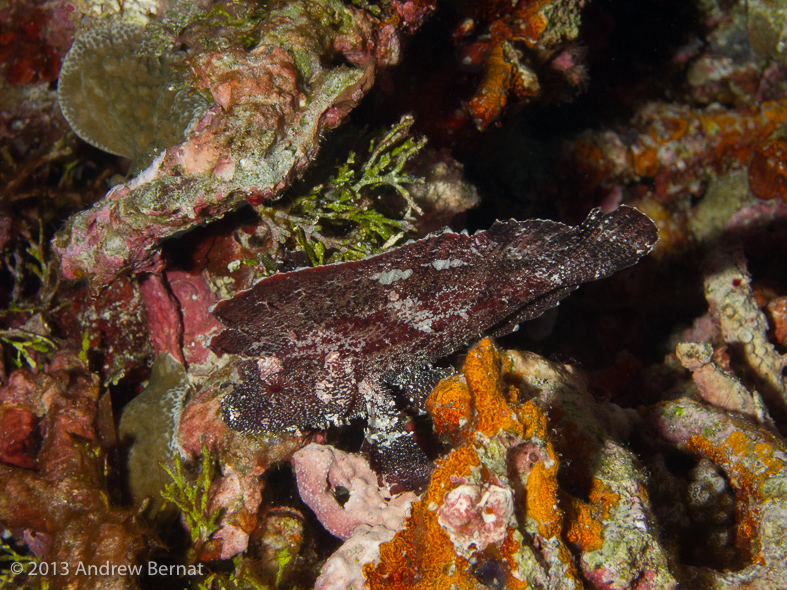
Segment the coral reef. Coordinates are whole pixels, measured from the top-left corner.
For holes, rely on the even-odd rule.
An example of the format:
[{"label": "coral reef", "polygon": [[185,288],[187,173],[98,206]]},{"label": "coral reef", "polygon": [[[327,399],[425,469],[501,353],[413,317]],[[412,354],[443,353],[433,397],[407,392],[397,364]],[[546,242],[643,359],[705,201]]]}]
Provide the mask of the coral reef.
[{"label": "coral reef", "polygon": [[[768,156],[761,144],[787,120],[784,101],[768,101],[755,106],[733,110],[723,109],[714,104],[701,110],[684,104],[652,103],[642,107],[624,134],[608,131],[602,134],[590,133],[578,139],[573,147],[576,164],[587,181],[586,190],[594,190],[599,183],[608,186],[652,176],[655,185],[655,197],[661,201],[671,201],[682,195],[701,193],[705,178],[748,165],[756,149]],[[767,184],[772,175],[769,168],[755,163],[749,172],[751,185]],[[777,188],[773,186],[765,193],[769,199]]]},{"label": "coral reef", "polygon": [[[159,271],[163,267],[156,244],[163,239],[222,216],[247,202],[258,204],[278,196],[316,156],[321,135],[340,123],[373,83],[376,69],[390,64],[397,54],[400,33],[391,24],[384,24],[368,12],[337,2],[303,2],[271,5],[256,33],[258,40],[248,52],[236,34],[233,48],[205,49],[189,59],[195,87],[210,94],[213,102],[182,144],[163,150],[148,168],[132,181],[114,188],[102,202],[72,218],[54,241],[66,278],[88,277],[100,286],[124,272]],[[325,68],[322,64],[336,61],[339,55],[351,64]],[[125,45],[123,51],[134,52],[135,48]],[[90,104],[90,108],[101,109],[102,104]],[[418,21],[408,20],[408,26],[416,26]]]},{"label": "coral reef", "polygon": [[[364,567],[371,588],[484,587],[486,561],[497,560],[500,570],[498,582],[509,588],[541,587],[582,588],[581,575],[599,587],[627,588],[636,580],[647,580],[651,588],[674,588],[677,584],[669,572],[667,556],[660,547],[642,473],[632,454],[609,437],[594,414],[600,414],[572,368],[551,363],[534,355],[511,353],[502,356],[488,339],[469,352],[461,376],[442,381],[427,401],[438,432],[455,440],[455,449],[438,461],[428,489],[414,507],[406,528],[381,547],[380,565]],[[589,473],[590,503],[560,491],[558,472],[563,462],[580,462],[582,470],[596,464],[595,471]],[[569,545],[580,551],[578,572]],[[516,502],[517,519],[513,518],[512,502]]]},{"label": "coral reef", "polygon": [[[572,87],[582,87],[585,77],[581,63],[577,63],[578,52],[566,47],[566,42],[575,40],[578,36],[582,1],[521,0],[516,2],[496,2],[477,4],[473,7],[474,14],[467,16],[455,32],[455,42],[461,44],[462,62],[465,67],[482,67],[482,77],[474,96],[464,105],[464,109],[478,128],[483,130],[500,117],[512,97],[521,102],[534,99],[543,91],[535,68],[548,62],[552,70],[563,75]],[[472,35],[475,39],[470,42],[466,39]]]},{"label": "coral reef", "polygon": [[754,395],[737,379],[713,361],[714,349],[707,341],[699,343],[680,343],[676,349],[676,355],[684,367],[692,371],[692,377],[703,399],[714,405],[730,411],[740,412],[762,423],[765,419],[762,400]]},{"label": "coral reef", "polygon": [[739,363],[747,367],[746,377],[764,398],[771,413],[777,421],[783,422],[787,416],[787,380],[783,373],[786,364],[785,357],[776,350],[767,335],[768,325],[765,315],[760,309],[750,287],[750,278],[740,252],[735,255],[720,251],[711,256],[706,267],[705,292],[712,316],[717,319],[723,341],[740,355]]},{"label": "coral reef", "polygon": [[693,571],[687,578],[687,587],[718,588],[745,588],[754,583],[762,587],[778,587],[784,583],[784,546],[778,540],[785,532],[785,498],[783,484],[787,466],[784,443],[768,432],[717,408],[705,406],[688,399],[665,403],[652,409],[650,419],[659,433],[666,439],[696,456],[708,459],[723,470],[736,495],[736,521],[735,548],[752,564],[736,572]]},{"label": "coral reef", "polygon": [[356,590],[371,588],[740,589],[787,587],[785,506],[787,463],[787,280],[780,255],[787,247],[787,80],[784,3],[740,0],[533,0],[437,3],[433,0],[13,0],[0,4],[0,567],[1,588]]},{"label": "coral reef", "polygon": [[[188,527],[193,537],[202,539],[198,548],[192,551],[191,560],[227,559],[247,550],[251,535],[257,533],[261,496],[264,485],[260,478],[271,466],[289,457],[303,444],[304,436],[298,433],[285,434],[249,435],[231,430],[221,418],[220,400],[224,383],[234,379],[231,366],[214,372],[215,381],[209,381],[188,400],[173,411],[180,414],[176,433],[172,442],[180,451],[173,456],[180,463],[180,455],[191,461],[201,458],[206,463],[201,470],[204,475],[214,460],[221,466],[221,475],[206,481],[204,497],[198,510],[199,514]],[[214,522],[214,529],[210,535],[200,535],[193,525],[201,520]],[[192,476],[188,471],[179,484],[184,488],[189,487]],[[173,396],[169,392],[164,398],[167,402]]]},{"label": "coral reef", "polygon": [[771,4],[759,0],[747,4],[748,39],[753,50],[763,56],[778,59],[783,59],[784,55],[785,27],[787,23],[787,11],[784,6]]}]

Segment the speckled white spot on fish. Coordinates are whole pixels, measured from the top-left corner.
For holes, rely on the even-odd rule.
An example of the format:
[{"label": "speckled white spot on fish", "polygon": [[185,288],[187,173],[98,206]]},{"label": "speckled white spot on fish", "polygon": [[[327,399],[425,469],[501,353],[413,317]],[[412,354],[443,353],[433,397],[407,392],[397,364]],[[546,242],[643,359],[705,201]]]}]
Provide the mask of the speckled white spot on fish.
[{"label": "speckled white spot on fish", "polygon": [[431,264],[436,270],[444,270],[452,268],[456,268],[468,264],[464,261],[459,259],[448,260],[450,259],[441,259],[432,261]]},{"label": "speckled white spot on fish", "polygon": [[413,273],[412,269],[407,269],[403,270],[399,269],[392,269],[392,270],[373,274],[370,279],[377,280],[384,285],[389,285],[397,281],[409,278]]}]

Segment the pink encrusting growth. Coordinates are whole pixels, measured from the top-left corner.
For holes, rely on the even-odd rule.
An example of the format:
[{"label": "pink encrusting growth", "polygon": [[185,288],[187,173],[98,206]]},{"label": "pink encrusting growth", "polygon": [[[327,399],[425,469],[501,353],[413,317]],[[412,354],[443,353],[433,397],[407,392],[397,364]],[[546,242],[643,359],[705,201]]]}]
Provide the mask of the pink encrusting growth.
[{"label": "pink encrusting growth", "polygon": [[410,505],[418,498],[412,491],[393,495],[389,489],[378,485],[377,476],[363,457],[346,453],[332,447],[312,443],[295,453],[292,459],[301,499],[312,509],[321,523],[328,531],[346,541],[342,547],[329,558],[315,584],[315,590],[361,590],[365,587],[362,566],[379,559],[379,545],[393,538],[395,532],[402,529],[410,512]]},{"label": "pink encrusting growth", "polygon": [[502,542],[508,534],[508,527],[512,525],[514,511],[513,494],[510,488],[496,485],[484,485],[464,484],[450,490],[444,498],[444,502],[437,511],[438,521],[442,528],[447,532],[455,547],[458,554],[469,556],[478,551],[483,551],[489,545]]},{"label": "pink encrusting growth", "polygon": [[[407,492],[396,495],[378,485],[377,476],[362,457],[345,453],[330,446],[311,443],[293,455],[293,464],[301,498],[315,513],[325,528],[334,535],[344,540],[349,539],[357,527],[363,524],[371,526],[382,526],[393,531],[401,529],[404,525],[404,520],[409,514],[410,504],[417,498],[413,492]],[[338,502],[339,490],[348,497],[344,503]]]},{"label": "pink encrusting growth", "polygon": [[[168,75],[181,75],[183,68],[167,68],[168,59],[179,52],[174,50],[150,57],[145,50],[153,41],[147,31],[119,25],[85,33],[88,39],[76,43],[77,54],[70,59],[63,100],[74,103],[72,120],[89,142],[145,162],[144,182],[129,182],[114,189],[94,207],[72,216],[53,242],[66,279],[87,277],[101,286],[128,272],[161,272],[159,241],[221,217],[247,203],[258,204],[279,196],[315,159],[324,133],[339,125],[372,86],[378,70],[396,62],[403,31],[414,29],[433,8],[433,2],[420,2],[418,10],[399,12],[396,4],[378,19],[368,11],[342,4],[332,4],[330,9],[316,8],[308,1],[274,3],[269,6],[258,31],[259,43],[247,50],[247,31],[230,26],[199,29],[201,21],[194,22],[191,42],[197,49],[185,58],[192,80],[169,80]],[[120,63],[133,63],[133,72],[148,70],[140,82],[167,98],[176,89],[169,115],[156,113],[161,123],[184,123],[166,138],[151,140],[140,146],[126,119],[142,116],[133,101],[122,108],[91,89],[98,87],[124,87],[126,80],[110,68],[102,74],[104,52],[112,55]],[[139,125],[155,136],[160,125],[140,117]],[[180,91],[181,81],[195,88],[188,97]],[[211,42],[210,35],[222,35],[218,50]],[[202,94],[211,96],[211,104],[197,104]],[[79,124],[82,116],[101,121]],[[180,132],[186,138],[173,144]],[[159,108],[161,99],[150,106]],[[81,86],[86,77],[92,83]]]}]

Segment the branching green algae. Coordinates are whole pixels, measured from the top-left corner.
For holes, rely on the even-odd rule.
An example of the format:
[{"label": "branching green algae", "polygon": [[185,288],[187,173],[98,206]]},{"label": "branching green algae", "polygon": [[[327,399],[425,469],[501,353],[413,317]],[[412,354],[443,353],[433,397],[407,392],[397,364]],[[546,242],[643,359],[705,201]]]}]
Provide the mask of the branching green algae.
[{"label": "branching green algae", "polygon": [[[271,233],[283,237],[292,237],[299,248],[305,252],[312,265],[365,258],[394,245],[414,228],[410,221],[413,211],[422,212],[408,191],[408,185],[423,183],[423,178],[407,173],[404,169],[406,164],[422,150],[426,138],[413,138],[409,135],[413,122],[412,116],[405,116],[381,137],[371,142],[364,160],[356,163],[356,153],[351,150],[346,160],[327,181],[314,187],[306,193],[295,198],[286,212],[276,207],[257,207],[267,224],[277,228]],[[393,218],[379,211],[372,194],[383,187],[396,192],[406,204],[404,219]],[[327,234],[330,229],[338,231],[339,237]]]}]

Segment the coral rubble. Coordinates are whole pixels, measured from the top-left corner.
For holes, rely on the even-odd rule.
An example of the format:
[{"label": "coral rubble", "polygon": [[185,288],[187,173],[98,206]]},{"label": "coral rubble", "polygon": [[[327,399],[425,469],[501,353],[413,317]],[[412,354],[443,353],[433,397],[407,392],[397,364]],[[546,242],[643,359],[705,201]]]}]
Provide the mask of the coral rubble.
[{"label": "coral rubble", "polygon": [[[609,185],[628,182],[645,177],[654,178],[656,197],[662,201],[669,201],[681,195],[697,193],[701,188],[704,174],[726,172],[732,168],[748,165],[756,149],[763,151],[762,143],[787,120],[784,101],[768,101],[754,106],[732,110],[722,109],[715,105],[700,109],[681,104],[654,103],[643,106],[625,135],[609,131],[602,134],[590,133],[578,139],[574,146],[575,161],[589,181],[588,190],[594,190],[593,181]],[[749,173],[751,185],[758,186],[768,180],[760,180],[761,165],[756,163]],[[768,179],[769,170],[763,170]],[[763,195],[771,198],[770,192]]]},{"label": "coral rubble", "polygon": [[728,346],[736,348],[741,355],[741,362],[748,367],[747,376],[758,392],[764,397],[774,418],[782,423],[787,415],[787,380],[783,373],[787,362],[770,341],[767,334],[768,326],[765,315],[759,308],[750,286],[750,277],[739,251],[736,255],[723,252],[715,252],[708,262],[705,281],[705,292],[710,308],[710,313],[717,319],[723,340]]},{"label": "coral rubble", "polygon": [[[128,568],[139,563],[146,544],[144,529],[135,511],[110,505],[106,479],[108,457],[101,439],[108,435],[98,431],[99,381],[72,352],[62,351],[53,358],[46,371],[34,375],[23,369],[9,375],[8,384],[0,390],[2,412],[4,464],[0,465],[0,524],[19,539],[24,538],[42,561],[69,563],[69,571],[44,575],[64,587],[93,588],[96,583],[76,569],[78,563],[97,566],[110,563],[125,567],[125,575],[116,574],[105,578],[104,587],[118,590],[138,587],[136,577],[129,573]],[[38,437],[42,438],[37,444],[28,442]],[[112,422],[104,426],[114,430]]]}]

